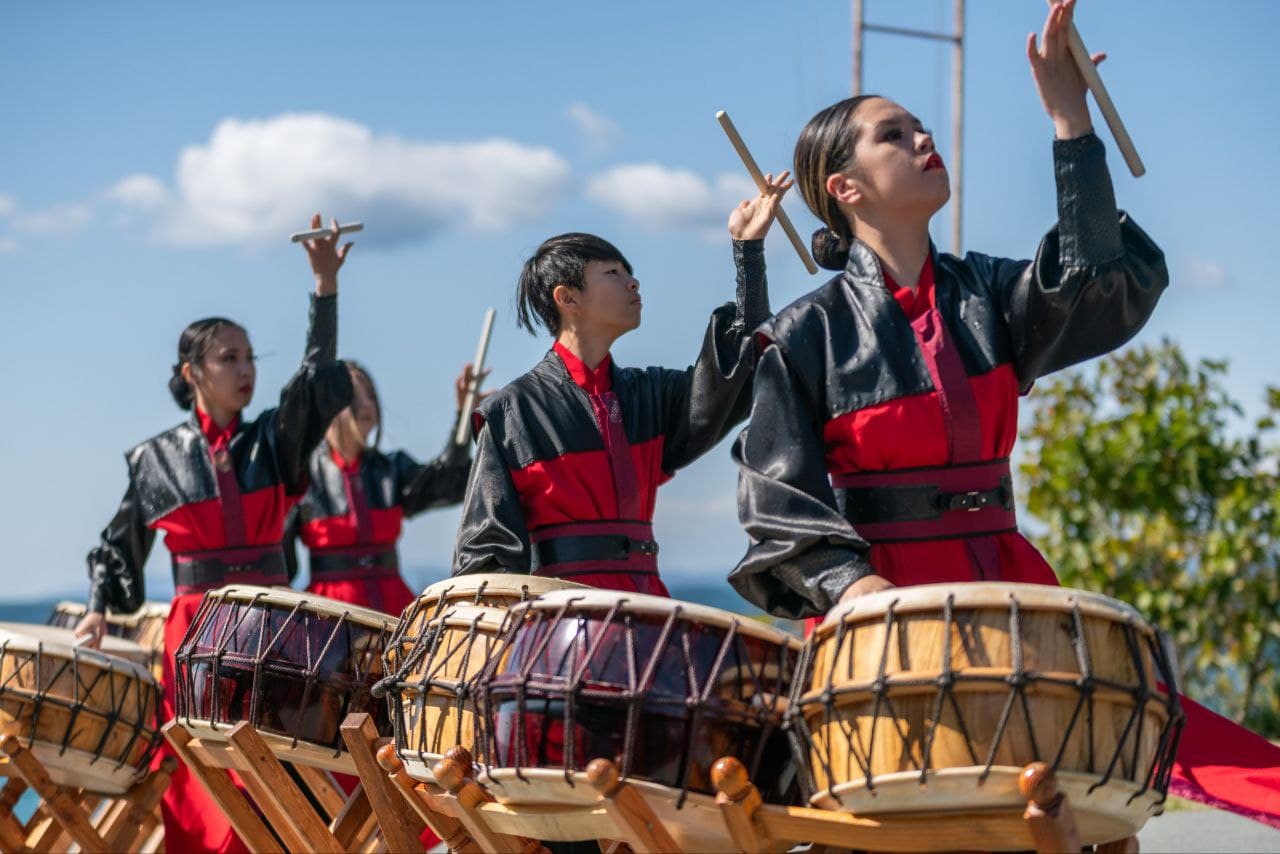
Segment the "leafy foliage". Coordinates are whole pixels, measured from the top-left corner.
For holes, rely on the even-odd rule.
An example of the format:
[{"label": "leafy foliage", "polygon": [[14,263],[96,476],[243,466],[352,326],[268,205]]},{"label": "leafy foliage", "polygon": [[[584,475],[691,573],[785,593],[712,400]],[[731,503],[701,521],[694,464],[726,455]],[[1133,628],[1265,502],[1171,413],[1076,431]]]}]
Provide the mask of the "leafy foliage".
[{"label": "leafy foliage", "polygon": [[1023,432],[1022,480],[1028,487],[1027,508],[1046,528],[1032,537],[1067,586],[1097,591],[1132,604],[1172,637],[1178,649],[1185,690],[1196,699],[1270,737],[1280,737],[1280,455],[1272,441],[1280,414],[1280,388],[1267,388],[1263,417],[1247,425],[1242,408],[1223,388],[1227,363],[1205,360],[1191,365],[1176,344],[1164,341],[1158,346],[1136,347],[1105,358],[1089,369],[1067,372],[1036,388],[1030,422]]}]

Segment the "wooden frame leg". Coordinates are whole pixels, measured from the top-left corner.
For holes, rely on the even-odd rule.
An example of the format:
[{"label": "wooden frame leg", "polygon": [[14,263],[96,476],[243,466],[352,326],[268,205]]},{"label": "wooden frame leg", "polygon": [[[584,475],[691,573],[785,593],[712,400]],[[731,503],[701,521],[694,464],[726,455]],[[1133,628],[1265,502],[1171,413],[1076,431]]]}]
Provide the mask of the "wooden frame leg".
[{"label": "wooden frame leg", "polygon": [[371,807],[389,849],[398,852],[419,852],[423,850],[419,837],[425,827],[423,820],[409,805],[378,764],[375,752],[382,746],[372,718],[367,714],[349,714],[341,726],[342,736],[363,783]]},{"label": "wooden frame leg", "polygon": [[590,783],[603,797],[602,803],[621,832],[620,839],[638,854],[645,852],[677,852],[681,850],[658,819],[641,793],[621,780],[617,766],[609,759],[597,758],[588,764],[586,774]]},{"label": "wooden frame leg", "polygon": [[106,843],[94,828],[83,805],[69,794],[70,790],[53,782],[42,764],[32,753],[22,746],[20,739],[10,734],[0,739],[0,748],[8,755],[10,765],[42,799],[49,813],[55,820],[85,852],[104,852],[108,850]]},{"label": "wooden frame leg", "polygon": [[193,736],[177,720],[166,723],[162,730],[164,736],[190,771],[201,783],[226,816],[245,845],[252,851],[284,854],[284,850],[223,769],[208,767],[195,756],[189,746]]},{"label": "wooden frame leg", "polygon": [[228,742],[236,748],[237,769],[243,781],[276,830],[293,850],[306,850],[342,854],[342,849],[328,827],[256,730],[245,720],[231,728],[227,736]]},{"label": "wooden frame leg", "polygon": [[453,797],[457,810],[457,817],[466,828],[469,834],[482,850],[499,854],[528,854],[542,850],[542,846],[537,841],[498,833],[490,829],[478,810],[481,805],[493,801],[492,797],[472,779],[473,763],[469,752],[460,746],[456,746],[432,767],[432,774],[440,785]]},{"label": "wooden frame leg", "polygon": [[100,832],[109,849],[115,851],[135,850],[154,829],[157,817],[156,808],[168,785],[172,773],[176,770],[178,761],[174,756],[164,758],[157,769],[133,787],[123,800],[122,808],[111,811],[101,826]]},{"label": "wooden frame leg", "polygon": [[1024,816],[1039,854],[1051,854],[1080,851],[1083,846],[1070,806],[1064,794],[1058,790],[1055,776],[1045,763],[1037,762],[1026,766],[1019,780],[1020,791],[1028,800]]},{"label": "wooden frame leg", "polygon": [[420,784],[409,776],[393,745],[387,744],[379,748],[376,759],[402,797],[446,845],[450,851],[459,854],[483,854],[483,850],[471,836],[465,825],[454,816],[435,808],[432,800],[427,797],[424,784]]},{"label": "wooden frame leg", "polygon": [[1139,850],[1139,844],[1136,836],[1130,836],[1122,839],[1097,845],[1095,849],[1096,854],[1138,854]]}]

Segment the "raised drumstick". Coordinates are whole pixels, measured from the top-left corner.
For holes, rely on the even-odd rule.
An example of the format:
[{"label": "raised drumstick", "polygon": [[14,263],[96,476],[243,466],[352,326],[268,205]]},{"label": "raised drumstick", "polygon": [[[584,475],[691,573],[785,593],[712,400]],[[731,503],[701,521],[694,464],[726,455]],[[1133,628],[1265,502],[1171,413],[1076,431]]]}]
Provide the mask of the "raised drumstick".
[{"label": "raised drumstick", "polygon": [[[334,236],[334,231],[331,227],[290,234],[290,241],[295,243],[310,240],[327,237]],[[338,226],[337,234],[341,234],[359,232],[363,230],[363,225],[360,221],[355,223],[343,224]]]},{"label": "raised drumstick", "polygon": [[[751,177],[762,194],[767,190],[767,185],[760,169],[726,112],[722,110],[716,113],[716,117],[738,154]],[[776,219],[790,240],[809,273],[816,274],[819,269],[780,203],[777,208]]]},{"label": "raised drumstick", "polygon": [[473,366],[472,379],[468,387],[454,437],[455,445],[465,446],[471,438],[471,413],[478,395],[492,328],[496,313],[495,309],[489,308],[486,312],[482,326],[482,330]]},{"label": "raised drumstick", "polygon": [[[1084,43],[1073,21],[1069,23],[1068,44],[1070,52],[1088,88],[1091,92],[1133,176],[1140,177],[1145,173],[1145,167],[1093,61],[1090,53]],[[1051,8],[1057,4],[1056,0],[1048,0],[1048,4]]]}]

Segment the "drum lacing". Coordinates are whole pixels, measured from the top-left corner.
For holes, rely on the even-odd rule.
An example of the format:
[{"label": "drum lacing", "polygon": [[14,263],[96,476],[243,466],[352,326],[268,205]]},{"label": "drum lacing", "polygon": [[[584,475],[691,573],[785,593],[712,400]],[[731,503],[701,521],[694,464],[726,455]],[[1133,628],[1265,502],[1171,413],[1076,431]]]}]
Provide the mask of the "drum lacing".
[{"label": "drum lacing", "polygon": [[[147,766],[158,747],[161,736],[157,728],[160,715],[159,693],[153,686],[150,695],[152,703],[148,704],[145,683],[134,690],[132,680],[127,684],[122,695],[118,693],[114,677],[119,672],[113,662],[94,663],[96,673],[87,686],[80,670],[80,649],[72,647],[72,659],[45,655],[43,642],[37,642],[35,652],[9,649],[10,640],[0,641],[0,658],[26,654],[0,683],[0,704],[9,696],[30,702],[33,709],[27,747],[31,748],[36,739],[45,705],[69,711],[69,719],[59,745],[59,755],[65,755],[76,732],[76,723],[82,713],[105,721],[105,727],[95,747],[84,752],[92,754],[91,765],[102,759],[115,762],[117,771],[130,763],[140,768]],[[115,759],[105,756],[108,740],[121,722],[132,732]],[[69,700],[49,695],[45,689],[67,674],[69,668],[74,696]],[[103,711],[86,707],[84,700],[93,696],[104,677],[107,681],[109,708]],[[130,754],[149,723],[152,731],[144,752],[135,764],[129,762]],[[30,669],[32,689],[28,691],[18,686],[23,669]],[[132,696],[133,720],[123,717]],[[47,674],[53,660],[57,662],[57,669]]]}]

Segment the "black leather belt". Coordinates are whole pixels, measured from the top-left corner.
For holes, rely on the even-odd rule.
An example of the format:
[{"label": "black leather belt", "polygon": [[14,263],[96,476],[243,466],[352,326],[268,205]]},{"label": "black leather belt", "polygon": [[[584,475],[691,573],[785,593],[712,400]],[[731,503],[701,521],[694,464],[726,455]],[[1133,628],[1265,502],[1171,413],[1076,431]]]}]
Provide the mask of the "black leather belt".
[{"label": "black leather belt", "polygon": [[374,549],[340,549],[320,551],[312,550],[310,557],[310,570],[313,578],[323,576],[382,570],[392,573],[398,572],[399,567],[397,550],[393,547]]},{"label": "black leather belt", "polygon": [[637,539],[619,535],[560,536],[533,544],[539,565],[543,566],[588,561],[624,561],[635,555],[656,557],[659,549],[657,541]]},{"label": "black leather belt", "polygon": [[172,560],[175,587],[179,593],[197,592],[235,583],[270,585],[288,583],[288,574],[284,554],[279,544],[267,547],[253,547],[207,552],[174,554]]}]

